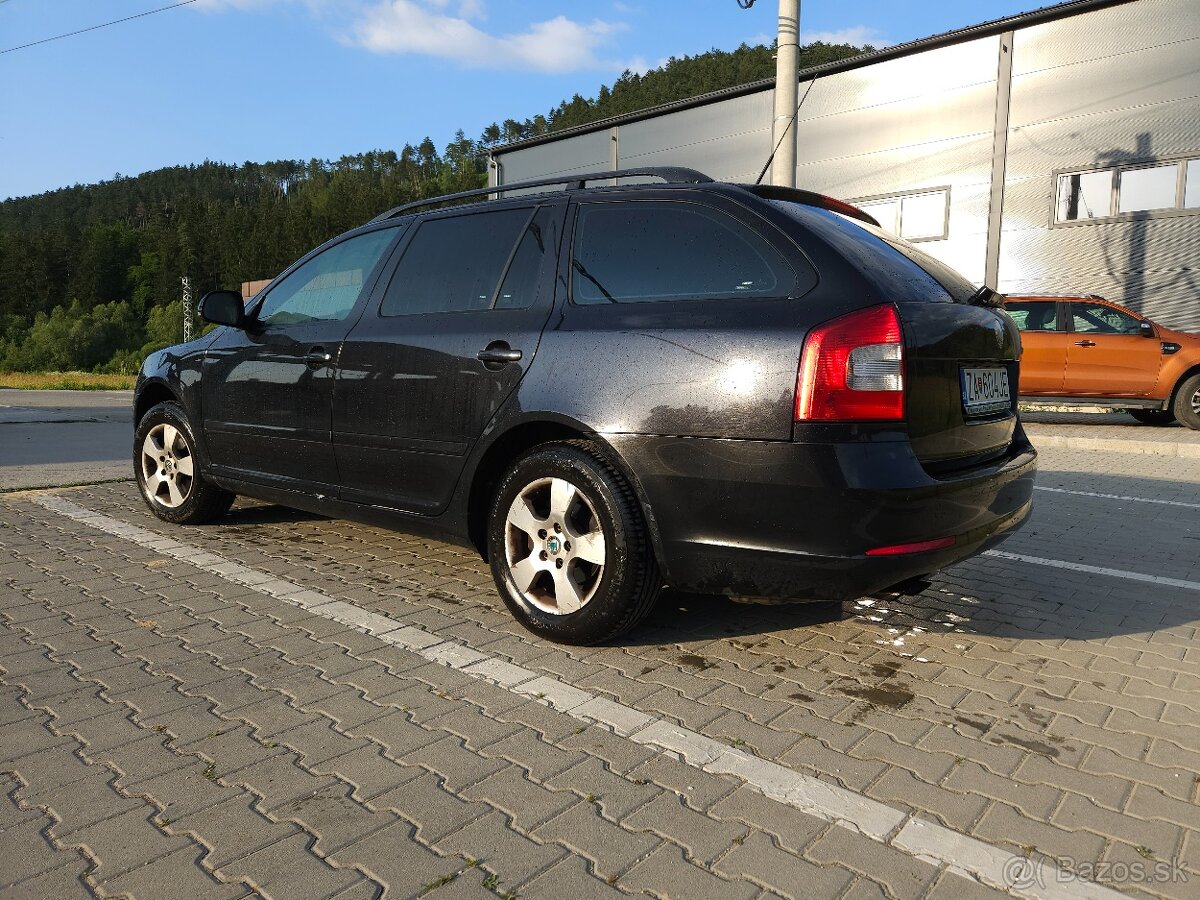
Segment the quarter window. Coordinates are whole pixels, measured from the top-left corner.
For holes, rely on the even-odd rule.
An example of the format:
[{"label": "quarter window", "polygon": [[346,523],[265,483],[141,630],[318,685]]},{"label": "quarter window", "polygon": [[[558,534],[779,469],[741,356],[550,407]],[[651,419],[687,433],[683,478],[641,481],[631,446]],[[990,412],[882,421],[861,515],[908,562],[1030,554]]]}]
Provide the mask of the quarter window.
[{"label": "quarter window", "polygon": [[631,303],[729,298],[784,298],[792,294],[797,277],[780,253],[762,238],[721,211],[693,203],[661,201],[628,201],[607,204],[593,203],[580,205],[575,232],[571,278],[572,299],[579,304]]},{"label": "quarter window", "polygon": [[386,316],[485,310],[492,307],[504,267],[509,261],[518,239],[530,221],[533,209],[519,208],[474,213],[456,216],[429,219],[420,224],[392,277],[382,302],[380,314]]},{"label": "quarter window", "polygon": [[357,302],[366,281],[386,248],[396,236],[396,228],[386,228],[354,236],[331,247],[306,262],[270,290],[256,313],[258,321],[265,325],[293,325],[316,321],[338,321],[346,318]]}]

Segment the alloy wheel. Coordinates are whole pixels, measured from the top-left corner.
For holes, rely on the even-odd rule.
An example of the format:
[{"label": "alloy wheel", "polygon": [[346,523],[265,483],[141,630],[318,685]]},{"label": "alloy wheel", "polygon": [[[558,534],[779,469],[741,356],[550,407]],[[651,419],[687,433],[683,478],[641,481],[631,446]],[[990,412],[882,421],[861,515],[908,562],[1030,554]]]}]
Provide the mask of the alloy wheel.
[{"label": "alloy wheel", "polygon": [[545,612],[561,615],[577,612],[593,598],[601,582],[606,561],[607,544],[601,524],[590,498],[564,478],[548,477],[534,480],[516,495],[506,516],[505,529],[506,562],[514,583],[527,602]]},{"label": "alloy wheel", "polygon": [[176,508],[185,503],[191,492],[194,478],[193,455],[183,433],[172,425],[163,423],[155,426],[146,434],[141,451],[141,466],[145,491],[154,501],[168,508]]}]

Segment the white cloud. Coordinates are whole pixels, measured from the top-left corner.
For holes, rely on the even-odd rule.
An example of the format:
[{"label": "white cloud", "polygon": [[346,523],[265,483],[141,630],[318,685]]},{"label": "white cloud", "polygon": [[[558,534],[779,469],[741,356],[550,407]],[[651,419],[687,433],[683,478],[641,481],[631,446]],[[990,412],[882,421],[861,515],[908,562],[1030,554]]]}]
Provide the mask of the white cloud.
[{"label": "white cloud", "polygon": [[455,15],[450,12],[450,0],[432,0],[433,9],[411,0],[386,0],[368,9],[352,29],[351,41],[377,53],[415,53],[452,60],[469,67],[530,69],[554,73],[591,68],[614,68],[614,63],[599,59],[597,52],[621,26],[597,20],[585,23],[562,16],[529,25],[525,30],[514,34],[495,35],[485,32],[469,20],[483,15],[483,4],[477,0],[462,0],[455,4]]}]

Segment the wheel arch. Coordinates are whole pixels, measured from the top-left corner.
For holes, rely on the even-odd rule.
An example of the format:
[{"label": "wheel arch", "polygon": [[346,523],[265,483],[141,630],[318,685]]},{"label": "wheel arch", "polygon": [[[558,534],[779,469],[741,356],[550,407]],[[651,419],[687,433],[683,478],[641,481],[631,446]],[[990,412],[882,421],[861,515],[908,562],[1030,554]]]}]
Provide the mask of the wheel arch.
[{"label": "wheel arch", "polygon": [[144,384],[135,398],[134,417],[135,428],[150,409],[162,402],[173,402],[182,406],[180,399],[163,381],[156,379]]},{"label": "wheel arch", "polygon": [[487,540],[487,518],[495,488],[512,463],[533,448],[541,445],[583,439],[591,444],[616,468],[632,489],[644,518],[653,551],[661,572],[666,574],[657,523],[638,478],[618,452],[600,435],[577,421],[563,418],[526,420],[513,425],[491,441],[474,468],[467,503],[467,529],[470,542],[486,561],[488,557]]},{"label": "wheel arch", "polygon": [[1190,378],[1200,374],[1200,363],[1196,363],[1182,372],[1176,379],[1170,395],[1168,409],[1173,410],[1179,392],[1183,384]]}]

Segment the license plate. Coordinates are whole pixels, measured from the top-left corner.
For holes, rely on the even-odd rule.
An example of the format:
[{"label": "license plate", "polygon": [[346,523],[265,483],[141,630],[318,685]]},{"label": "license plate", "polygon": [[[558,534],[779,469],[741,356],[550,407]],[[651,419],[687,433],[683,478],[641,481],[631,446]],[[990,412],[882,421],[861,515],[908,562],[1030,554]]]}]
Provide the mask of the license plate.
[{"label": "license plate", "polygon": [[964,410],[968,416],[976,416],[1008,410],[1012,406],[1007,368],[999,367],[991,368],[961,368],[962,391]]}]

